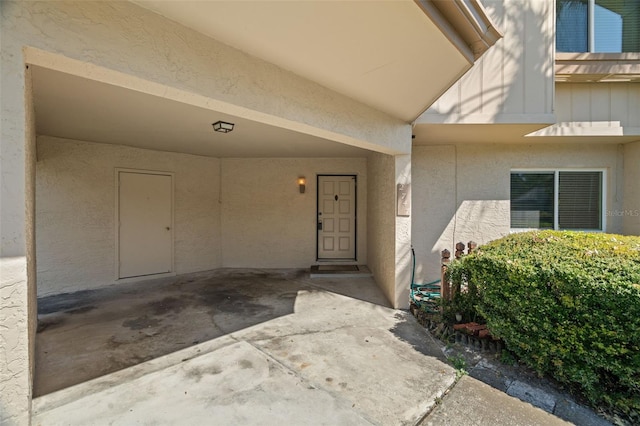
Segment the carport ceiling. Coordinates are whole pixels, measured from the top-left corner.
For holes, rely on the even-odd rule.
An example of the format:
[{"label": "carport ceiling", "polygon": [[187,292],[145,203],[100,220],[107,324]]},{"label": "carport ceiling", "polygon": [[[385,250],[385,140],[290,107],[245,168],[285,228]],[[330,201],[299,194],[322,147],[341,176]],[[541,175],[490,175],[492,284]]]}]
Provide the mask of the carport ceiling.
[{"label": "carport ceiling", "polygon": [[[133,0],[139,5],[212,38],[259,58],[400,119],[411,122],[418,116],[465,71],[471,66],[472,58],[465,56],[416,2],[409,0],[375,1],[367,0],[345,1],[317,0],[280,1],[266,0],[245,1]],[[462,3],[477,12],[478,5],[461,1],[452,6],[459,9]]]},{"label": "carport ceiling", "polygon": [[[365,150],[292,131],[239,118],[222,113],[127,89],[36,66],[31,66],[37,134],[76,140],[129,146],[156,150],[216,157],[361,157],[368,155]],[[212,123],[219,120],[236,123],[234,131],[226,134],[213,132]]]}]

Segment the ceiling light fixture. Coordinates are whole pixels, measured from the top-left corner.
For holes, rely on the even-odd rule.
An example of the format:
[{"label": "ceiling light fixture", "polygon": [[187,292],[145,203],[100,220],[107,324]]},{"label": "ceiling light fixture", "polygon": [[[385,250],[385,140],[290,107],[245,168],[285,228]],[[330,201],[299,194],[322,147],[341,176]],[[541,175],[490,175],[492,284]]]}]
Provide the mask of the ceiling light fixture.
[{"label": "ceiling light fixture", "polygon": [[216,132],[227,133],[231,132],[234,128],[234,123],[226,122],[222,121],[218,121],[214,123],[212,123],[213,128]]}]

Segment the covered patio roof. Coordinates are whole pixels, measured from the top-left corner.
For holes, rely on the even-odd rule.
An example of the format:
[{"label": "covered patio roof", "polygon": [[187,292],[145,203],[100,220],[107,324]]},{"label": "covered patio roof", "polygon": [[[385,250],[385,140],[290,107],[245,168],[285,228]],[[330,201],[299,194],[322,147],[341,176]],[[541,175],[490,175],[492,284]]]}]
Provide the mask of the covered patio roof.
[{"label": "covered patio roof", "polygon": [[[411,122],[466,71],[500,36],[477,0],[365,1],[342,2],[326,1],[171,1],[151,0],[134,3],[225,44],[377,110],[399,122]],[[111,76],[103,69],[83,70],[90,65],[72,63],[39,51],[28,51],[27,60],[32,65],[37,134],[63,138],[217,157],[361,157],[367,155],[367,149],[382,149],[376,145],[341,134],[339,130],[313,128],[302,120],[298,123],[216,103],[206,96],[158,87],[151,90],[148,82],[132,82],[119,75]],[[213,132],[211,123],[217,120],[236,123],[235,130],[227,135]]]},{"label": "covered patio roof", "polygon": [[135,3],[217,40],[271,63],[407,122],[413,121],[471,66],[473,62],[501,37],[478,0],[436,0],[350,1],[346,2],[326,1],[188,1],[136,0]]}]

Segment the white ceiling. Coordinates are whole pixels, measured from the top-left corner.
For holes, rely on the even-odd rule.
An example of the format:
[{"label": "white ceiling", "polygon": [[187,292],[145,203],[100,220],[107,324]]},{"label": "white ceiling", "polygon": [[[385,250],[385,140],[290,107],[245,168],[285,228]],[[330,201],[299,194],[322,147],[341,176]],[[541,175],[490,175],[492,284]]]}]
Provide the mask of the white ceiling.
[{"label": "white ceiling", "polygon": [[[223,113],[202,108],[32,65],[32,74],[37,134],[91,142],[118,144],[156,150],[218,157],[366,157],[367,151],[358,148],[228,115]],[[219,120],[235,122],[235,130],[227,134],[213,132],[212,123]]]},{"label": "white ceiling", "polygon": [[398,118],[411,122],[418,116],[471,65],[463,55],[413,0],[391,0],[383,1],[361,0],[346,1],[314,0],[277,1],[269,0],[239,1],[135,0],[136,4],[149,9],[212,38],[281,67]]}]

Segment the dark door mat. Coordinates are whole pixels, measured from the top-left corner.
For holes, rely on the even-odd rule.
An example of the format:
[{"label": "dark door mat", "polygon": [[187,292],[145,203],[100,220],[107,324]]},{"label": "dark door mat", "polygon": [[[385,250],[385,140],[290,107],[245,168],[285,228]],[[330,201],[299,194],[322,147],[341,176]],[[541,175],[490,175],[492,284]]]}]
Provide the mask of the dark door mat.
[{"label": "dark door mat", "polygon": [[327,264],[323,265],[312,265],[310,268],[310,278],[340,278],[371,277],[372,275],[367,266],[363,265],[342,265],[338,264],[336,265]]},{"label": "dark door mat", "polygon": [[[347,272],[352,271],[350,272],[355,272],[359,271],[358,265],[312,265],[312,271],[316,272]],[[314,268],[317,268],[316,271],[314,271]]]}]

